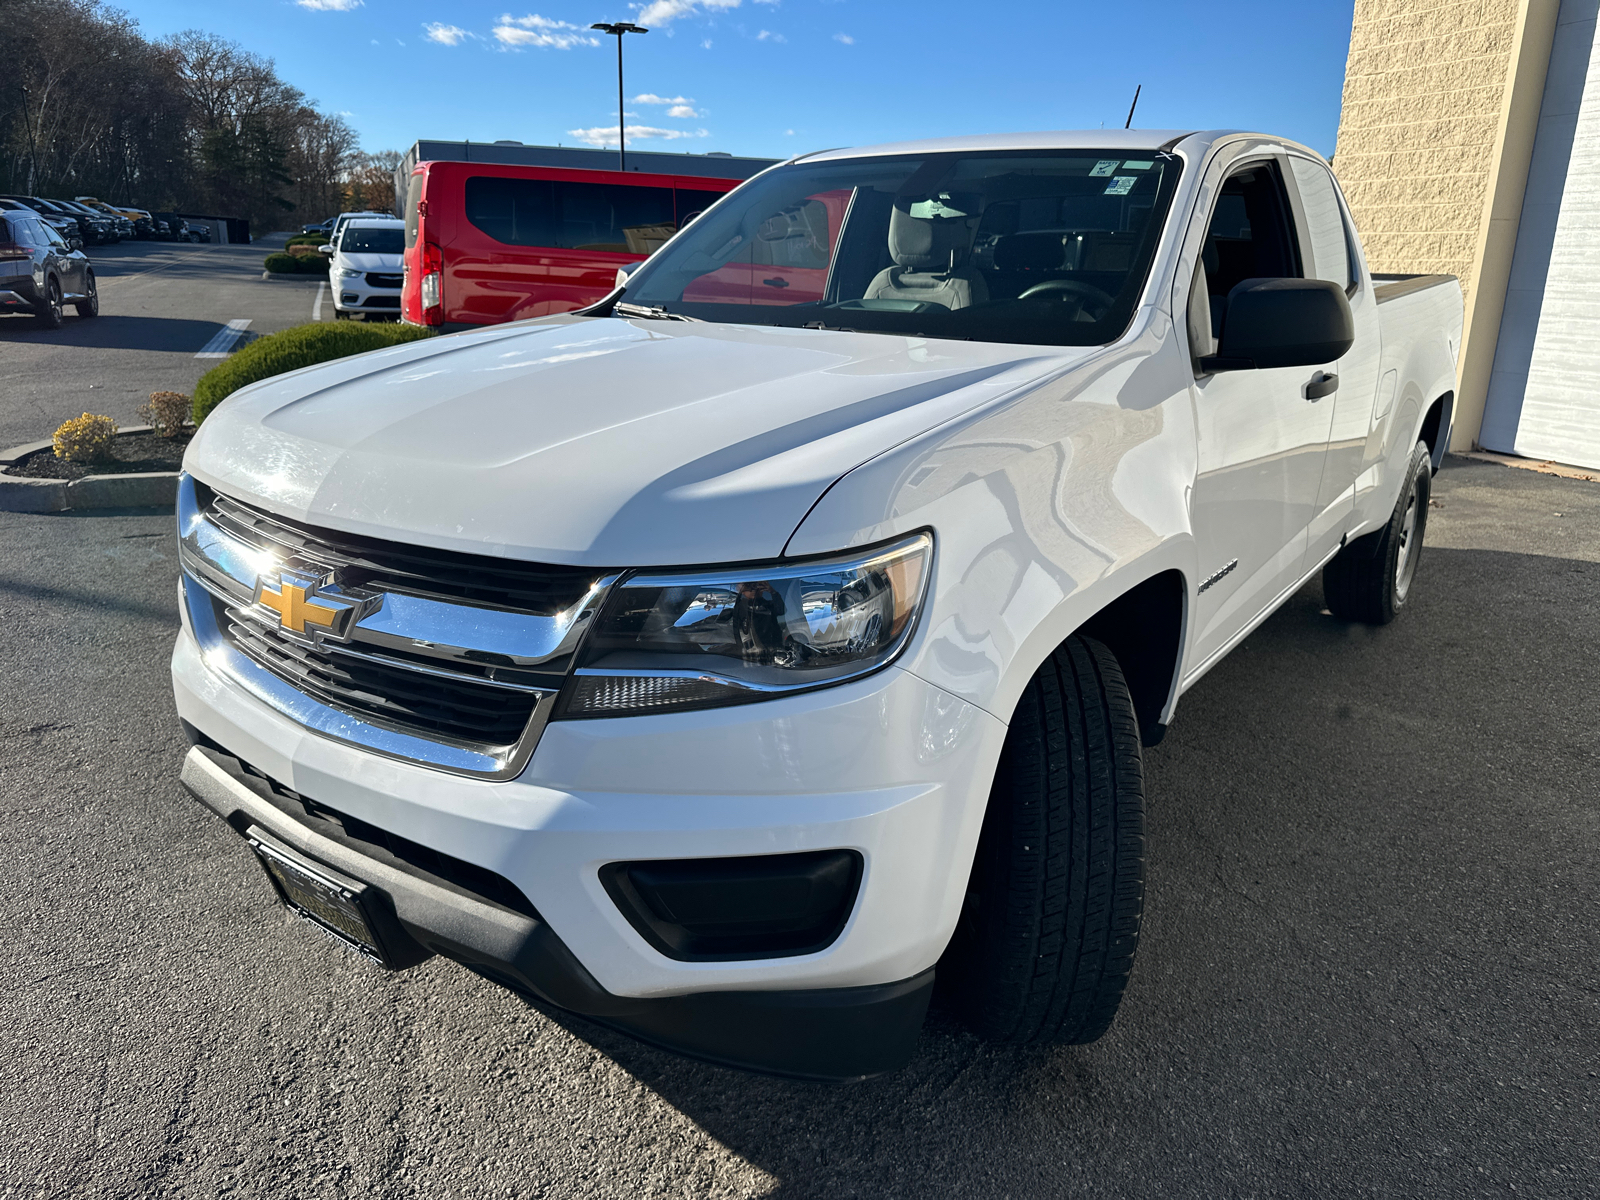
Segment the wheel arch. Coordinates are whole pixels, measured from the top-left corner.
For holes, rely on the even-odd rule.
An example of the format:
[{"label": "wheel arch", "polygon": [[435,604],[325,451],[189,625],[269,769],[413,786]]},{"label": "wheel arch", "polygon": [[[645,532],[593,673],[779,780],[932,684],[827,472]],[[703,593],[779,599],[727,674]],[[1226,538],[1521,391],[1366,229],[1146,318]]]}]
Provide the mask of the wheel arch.
[{"label": "wheel arch", "polygon": [[1178,686],[1188,606],[1188,588],[1182,572],[1170,568],[1144,579],[1100,609],[1073,632],[1103,642],[1117,659],[1131,693],[1143,744],[1152,747],[1162,739]]}]

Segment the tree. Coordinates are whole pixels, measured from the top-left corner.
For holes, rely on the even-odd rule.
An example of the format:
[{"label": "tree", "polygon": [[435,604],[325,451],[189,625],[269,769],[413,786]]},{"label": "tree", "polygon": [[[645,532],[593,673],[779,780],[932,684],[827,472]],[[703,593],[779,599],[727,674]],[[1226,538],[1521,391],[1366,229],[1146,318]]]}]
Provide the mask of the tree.
[{"label": "tree", "polygon": [[277,74],[273,62],[212,34],[191,30],[157,42],[146,41],[131,17],[97,0],[4,0],[0,5],[0,39],[7,68],[0,75],[0,190],[52,196],[93,195],[114,203],[219,213],[247,218],[259,232],[281,227],[292,212],[316,220],[339,210],[352,175],[368,167],[373,156],[360,156],[355,134],[342,118],[323,113]]}]

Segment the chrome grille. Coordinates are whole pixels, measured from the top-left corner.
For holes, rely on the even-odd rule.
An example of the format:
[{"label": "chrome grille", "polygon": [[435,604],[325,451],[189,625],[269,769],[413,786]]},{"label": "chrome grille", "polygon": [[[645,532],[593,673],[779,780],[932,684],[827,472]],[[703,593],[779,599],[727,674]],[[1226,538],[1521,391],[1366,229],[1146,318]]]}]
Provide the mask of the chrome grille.
[{"label": "chrome grille", "polygon": [[257,622],[242,611],[214,598],[219,626],[235,647],[271,672],[315,699],[371,720],[454,741],[486,745],[514,744],[532,717],[540,693],[533,689],[501,686],[470,675],[452,679],[443,671],[419,671],[416,666],[379,654],[347,651],[337,647],[312,648]]},{"label": "chrome grille", "polygon": [[[615,576],[592,569],[540,565],[413,546],[311,526],[227,497],[184,477],[179,492],[180,546],[191,625],[210,662],[290,717],[322,733],[384,753],[463,773],[507,777],[526,764],[572,661],[578,640]],[[258,582],[276,581],[281,571],[318,581],[306,597],[357,606],[360,617],[332,632],[285,628],[281,610],[254,600]]]}]

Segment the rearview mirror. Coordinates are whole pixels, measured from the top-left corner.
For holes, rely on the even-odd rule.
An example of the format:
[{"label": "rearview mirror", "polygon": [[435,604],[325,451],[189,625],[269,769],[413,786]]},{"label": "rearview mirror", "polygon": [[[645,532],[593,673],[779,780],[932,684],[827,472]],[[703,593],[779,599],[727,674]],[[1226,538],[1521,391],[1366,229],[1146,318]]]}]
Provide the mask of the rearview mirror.
[{"label": "rearview mirror", "polygon": [[325,255],[332,255],[336,249],[332,244],[325,244],[318,247],[318,253]]},{"label": "rearview mirror", "polygon": [[1252,278],[1239,283],[1228,295],[1217,353],[1197,360],[1201,372],[1210,373],[1232,370],[1319,365],[1340,359],[1354,343],[1354,319],[1344,290],[1332,281],[1296,278]]}]

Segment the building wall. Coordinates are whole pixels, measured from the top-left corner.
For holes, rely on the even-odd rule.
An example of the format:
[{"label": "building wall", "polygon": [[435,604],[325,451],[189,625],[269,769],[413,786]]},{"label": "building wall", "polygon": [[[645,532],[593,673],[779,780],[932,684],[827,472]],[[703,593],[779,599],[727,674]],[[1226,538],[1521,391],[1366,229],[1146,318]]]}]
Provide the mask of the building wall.
[{"label": "building wall", "polygon": [[1378,272],[1455,274],[1469,293],[1474,280],[1478,236],[1489,185],[1510,60],[1517,31],[1519,0],[1356,0],[1335,164],[1373,269]]}]

